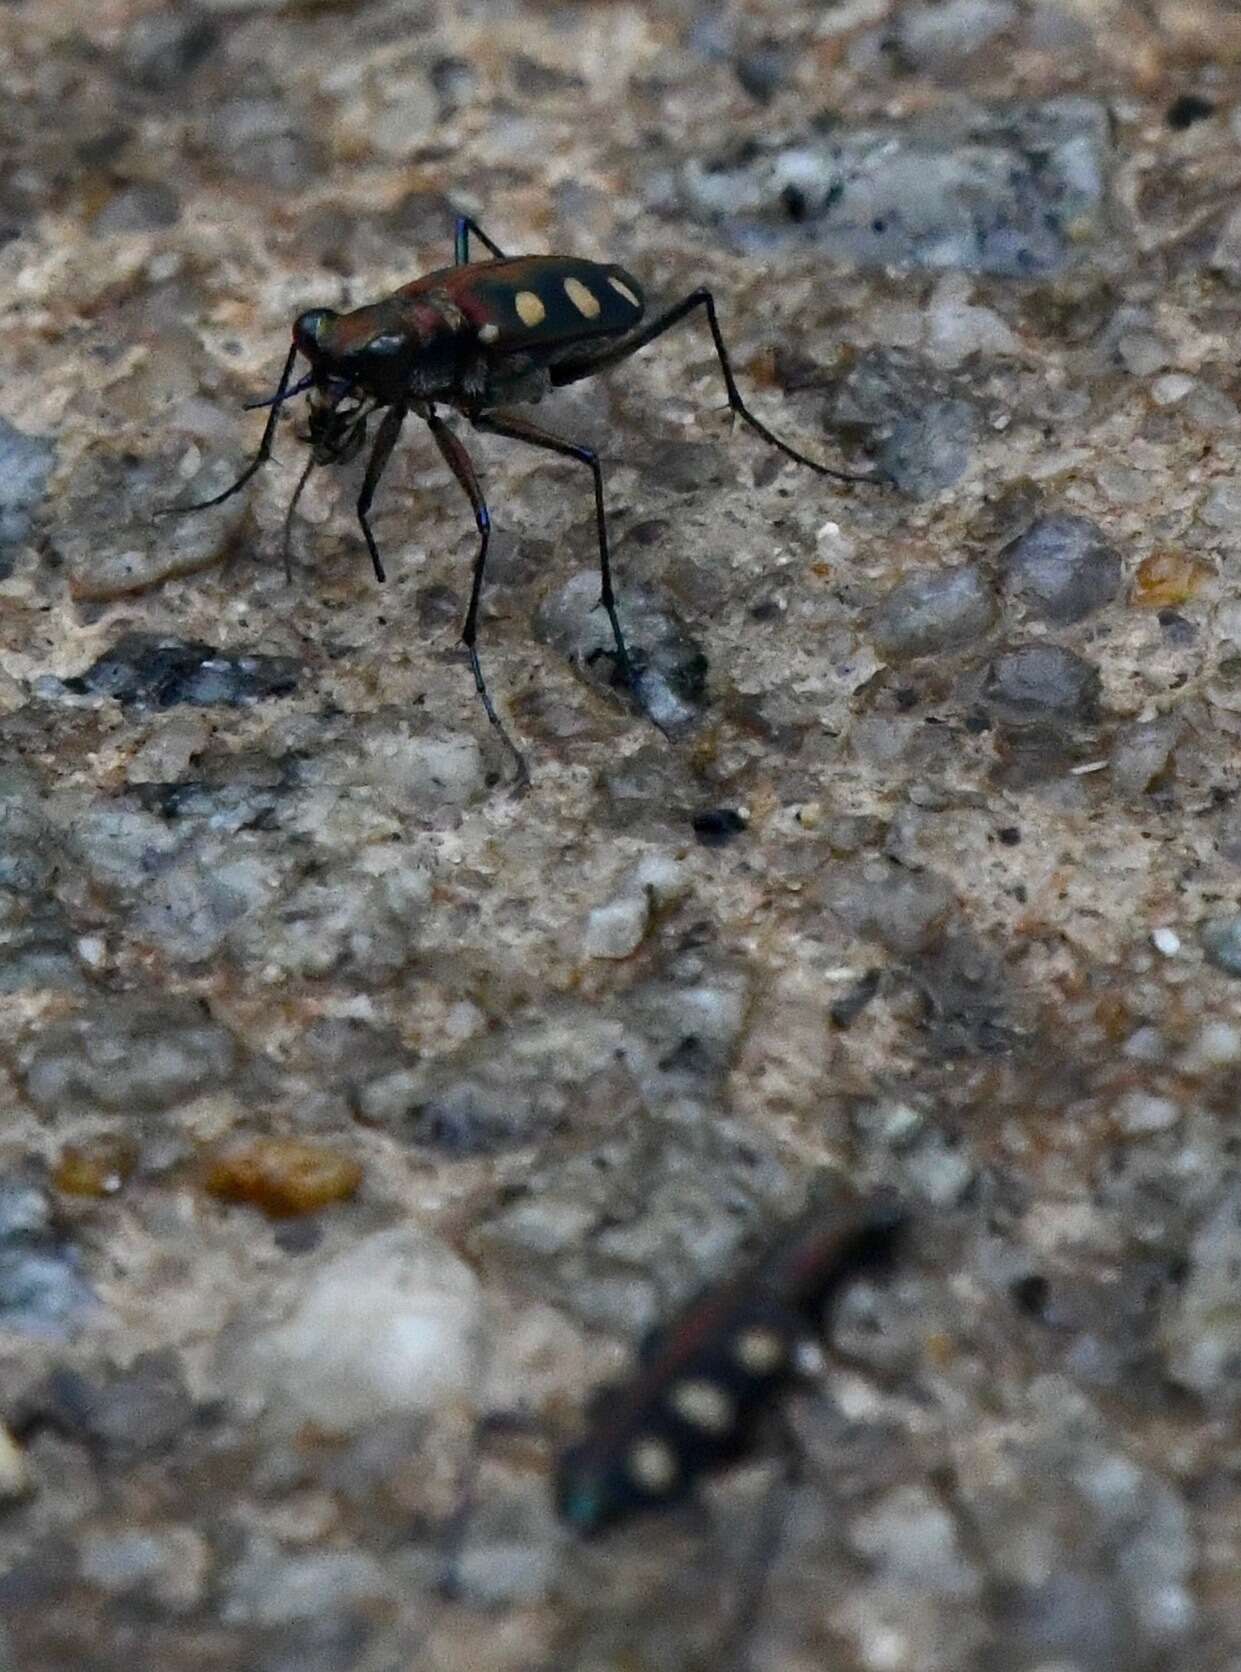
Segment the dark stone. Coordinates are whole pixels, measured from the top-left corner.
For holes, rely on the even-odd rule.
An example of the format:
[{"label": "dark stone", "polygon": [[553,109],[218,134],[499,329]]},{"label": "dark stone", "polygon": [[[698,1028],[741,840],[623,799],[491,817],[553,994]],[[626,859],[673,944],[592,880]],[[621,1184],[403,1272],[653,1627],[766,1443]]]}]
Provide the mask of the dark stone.
[{"label": "dark stone", "polygon": [[1121,588],[1122,560],[1093,522],[1078,516],[1059,514],[1041,518],[999,554],[1011,588],[1022,595],[1036,614],[1059,625],[1078,622],[1116,597]]},{"label": "dark stone", "polygon": [[1097,712],[1102,680],[1096,666],[1063,647],[1050,644],[1031,644],[1011,648],[995,658],[988,670],[982,699],[995,719],[1013,726],[1044,724],[1058,726],[1091,721]]},{"label": "dark stone", "polygon": [[1214,115],[1217,107],[1214,102],[1195,94],[1184,94],[1177,97],[1169,107],[1166,113],[1166,120],[1169,127],[1175,131],[1183,131],[1196,123]]},{"label": "dark stone", "polygon": [[156,93],[168,92],[189,77],[216,47],[220,38],[220,27],[214,20],[188,8],[153,12],[134,23],[126,33],[119,49],[120,65],[128,80],[145,91]]},{"label": "dark stone", "polygon": [[163,709],[182,704],[205,706],[240,706],[294,691],[301,666],[294,658],[222,652],[201,641],[185,641],[143,633],[128,633],[81,675],[64,682],[65,689],[76,693],[112,696],[121,702]]},{"label": "dark stone", "polygon": [[721,848],[747,829],[746,820],[733,808],[707,809],[692,816],[691,823],[696,839],[704,847]]}]

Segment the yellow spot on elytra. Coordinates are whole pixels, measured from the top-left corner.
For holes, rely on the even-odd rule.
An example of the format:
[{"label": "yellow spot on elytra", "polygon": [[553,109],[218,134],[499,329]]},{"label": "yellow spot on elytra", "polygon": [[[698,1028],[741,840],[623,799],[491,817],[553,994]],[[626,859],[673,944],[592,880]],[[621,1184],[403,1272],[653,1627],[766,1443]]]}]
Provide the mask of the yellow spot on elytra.
[{"label": "yellow spot on elytra", "polygon": [[645,1437],[637,1440],[629,1449],[627,1460],[628,1471],[631,1478],[641,1489],[653,1495],[667,1492],[675,1485],[679,1471],[675,1454],[665,1442],[653,1437]]},{"label": "yellow spot on elytra", "polygon": [[690,1378],[675,1385],[670,1396],[670,1404],[679,1416],[693,1427],[714,1435],[726,1434],[734,1422],[735,1410],[734,1401],[726,1389],[705,1378]]},{"label": "yellow spot on elytra", "polygon": [[785,1342],[776,1330],[760,1326],[754,1326],[743,1330],[734,1339],[733,1352],[737,1362],[747,1371],[755,1375],[768,1374],[777,1369],[785,1362],[787,1356]]},{"label": "yellow spot on elytra", "polygon": [[489,322],[481,327],[478,333],[479,340],[484,343],[491,343],[497,340],[500,334],[499,327],[495,323]]},{"label": "yellow spot on elytra", "polygon": [[640,308],[642,304],[639,298],[630,287],[614,275],[608,275],[608,281],[614,290],[634,306]]},{"label": "yellow spot on elytra", "polygon": [[597,297],[581,281],[574,277],[564,279],[564,289],[571,302],[584,317],[593,319],[598,316],[601,310],[601,305]]},{"label": "yellow spot on elytra", "polygon": [[518,315],[524,325],[531,328],[542,323],[546,316],[546,309],[541,299],[533,291],[523,290],[516,294],[514,305]]}]

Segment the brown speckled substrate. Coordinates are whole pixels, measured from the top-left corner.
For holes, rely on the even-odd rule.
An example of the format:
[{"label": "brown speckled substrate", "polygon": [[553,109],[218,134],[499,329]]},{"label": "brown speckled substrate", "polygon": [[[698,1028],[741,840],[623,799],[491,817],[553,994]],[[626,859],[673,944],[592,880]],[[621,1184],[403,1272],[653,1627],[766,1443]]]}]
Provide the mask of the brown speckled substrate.
[{"label": "brown speckled substrate", "polygon": [[[802,4],[260,3],[21,2],[0,7],[0,1085],[0,1666],[4,1672],[695,1672],[734,1664],[751,1672],[1224,1672],[1241,1661],[1241,1123],[1241,581],[1241,25],[1224,4]],[[468,506],[415,424],[383,483],[374,521],[391,579],[375,586],[352,514],[363,464],[315,474],[293,525],[294,583],[281,572],[281,527],[300,448],[292,415],[249,493],[184,523],[152,513],[230,481],[262,428],[240,405],[270,390],[301,307],[356,305],[449,259],[453,212],[473,213],[504,247],[621,261],[661,300],[712,285],[747,397],[792,444],[893,479],[885,489],[835,487],[728,428],[707,333],[693,326],[539,410],[540,421],[601,451],[625,618],[685,709],[666,739],[614,690],[594,596],[590,479],[579,466],[472,436],[497,527],[480,644],[493,694],[530,758],[534,787],[517,800],[456,645],[475,542]],[[594,1386],[622,1372],[645,1328],[801,1204],[827,1171],[907,1197],[918,1235],[891,1279],[852,1291],[823,1377],[786,1405],[786,1430],[684,1509],[583,1544],[554,1521],[548,1480]]]}]

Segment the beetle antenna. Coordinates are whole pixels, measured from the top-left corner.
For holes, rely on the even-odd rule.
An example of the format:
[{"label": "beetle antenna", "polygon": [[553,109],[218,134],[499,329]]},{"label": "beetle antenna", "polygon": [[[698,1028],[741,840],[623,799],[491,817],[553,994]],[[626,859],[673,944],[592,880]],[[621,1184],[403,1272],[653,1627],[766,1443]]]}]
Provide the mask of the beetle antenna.
[{"label": "beetle antenna", "polygon": [[264,408],[275,408],[292,398],[305,392],[315,384],[314,373],[307,375],[289,388],[279,388],[273,396],[243,404],[243,410],[249,411]]}]

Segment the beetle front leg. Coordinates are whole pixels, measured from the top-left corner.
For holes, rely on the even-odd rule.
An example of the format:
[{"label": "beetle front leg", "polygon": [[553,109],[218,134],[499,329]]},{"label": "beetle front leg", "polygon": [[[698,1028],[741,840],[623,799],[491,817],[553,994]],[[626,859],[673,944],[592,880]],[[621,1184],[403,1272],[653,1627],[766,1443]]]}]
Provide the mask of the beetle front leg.
[{"label": "beetle front leg", "polygon": [[514,759],[517,771],[513,793],[523,794],[530,782],[528,767],[524,756],[513,741],[494,707],[485,682],[476,648],[478,615],[491,529],[489,512],[469,453],[456,435],[432,410],[424,417],[442,455],[470,501],[480,538],[480,543],[474,566],[470,599],[461,637],[467,652],[477,691],[489,720]]},{"label": "beetle front leg", "polygon": [[274,435],[282,404],[286,397],[298,348],[295,343],[290,349],[273,399],[257,453],[234,483],[222,492],[204,501],[161,508],[154,513],[157,517],[186,514],[214,507],[224,502],[239,492],[271,457]]},{"label": "beetle front leg", "polygon": [[368,521],[368,515],[377,485],[389,460],[408,410],[405,406],[397,404],[389,408],[380,426],[368,461],[363,483],[356,507],[356,513],[366,541],[377,580],[382,583],[386,577],[378,549]]}]

